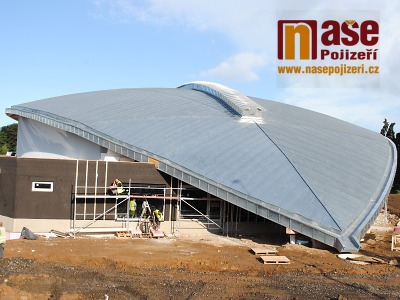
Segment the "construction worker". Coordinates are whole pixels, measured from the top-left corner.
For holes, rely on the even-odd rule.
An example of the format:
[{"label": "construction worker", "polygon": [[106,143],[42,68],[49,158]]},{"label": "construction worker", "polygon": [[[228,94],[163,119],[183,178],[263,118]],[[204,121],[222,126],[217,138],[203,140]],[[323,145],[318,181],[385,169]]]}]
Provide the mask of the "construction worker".
[{"label": "construction worker", "polygon": [[160,222],[162,217],[162,213],[155,207],[153,207],[152,218],[153,216],[153,222],[154,222],[156,226],[156,230],[159,230]]},{"label": "construction worker", "polygon": [[4,254],[4,246],[6,242],[6,232],[2,222],[0,222],[0,259],[2,259]]},{"label": "construction worker", "polygon": [[137,204],[135,199],[133,198],[131,199],[130,200],[130,205],[129,214],[131,218],[134,218],[136,214]]},{"label": "construction worker", "polygon": [[123,193],[123,189],[122,182],[117,178],[116,177],[111,187],[110,188],[110,189],[114,195],[119,195]]}]

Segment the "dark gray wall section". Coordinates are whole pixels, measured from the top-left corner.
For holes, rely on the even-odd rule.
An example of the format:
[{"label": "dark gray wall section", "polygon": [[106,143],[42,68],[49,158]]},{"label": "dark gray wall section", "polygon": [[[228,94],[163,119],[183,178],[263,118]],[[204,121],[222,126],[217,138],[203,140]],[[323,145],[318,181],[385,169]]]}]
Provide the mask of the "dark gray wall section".
[{"label": "dark gray wall section", "polygon": [[[72,216],[71,212],[76,173],[76,161],[73,160],[0,157],[0,166],[1,170],[0,179],[0,215],[6,216],[12,218],[51,219],[70,219]],[[128,182],[141,183],[168,184],[156,169],[153,164],[143,163],[119,162],[108,162],[107,173],[107,183],[105,183],[106,162],[99,161],[97,167],[98,181],[97,186],[108,186],[116,176],[123,182]],[[87,178],[87,185],[95,187],[96,169],[96,161],[79,161],[78,186],[84,186],[86,182],[86,166],[88,167]],[[32,184],[35,181],[50,181],[54,183],[54,192],[32,192]],[[94,194],[94,190],[87,189],[88,193]]]},{"label": "dark gray wall section", "polygon": [[0,215],[8,216],[10,217],[14,215],[15,208],[15,204],[14,197],[15,199],[16,181],[16,171],[17,159],[14,157],[4,156],[0,156]]}]

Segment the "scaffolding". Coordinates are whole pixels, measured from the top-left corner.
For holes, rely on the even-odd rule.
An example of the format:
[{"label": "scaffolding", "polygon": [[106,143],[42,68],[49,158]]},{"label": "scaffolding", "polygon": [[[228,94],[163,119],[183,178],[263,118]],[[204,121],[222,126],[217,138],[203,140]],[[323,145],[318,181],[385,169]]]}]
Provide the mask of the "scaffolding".
[{"label": "scaffolding", "polygon": [[[192,221],[193,220],[199,221],[200,217],[206,220],[206,222],[202,222],[202,225],[206,227],[204,228],[210,229],[214,229],[210,227],[213,225],[218,229],[222,231],[223,231],[223,227],[222,227],[216,222],[212,219],[211,218],[209,214],[205,214],[189,203],[192,200],[205,200],[203,199],[190,198],[184,197],[180,197],[179,199],[179,203],[180,208],[183,202],[184,203],[194,210],[194,211],[198,213],[190,215],[186,215],[186,217],[192,217]],[[179,219],[182,220],[182,218]],[[211,199],[206,199],[209,200]]]},{"label": "scaffolding", "polygon": [[[79,170],[79,162],[77,159],[75,182],[73,197],[73,218],[70,233],[75,234],[90,228],[95,223],[101,223],[104,228],[109,228],[113,221],[120,231],[129,231],[131,222],[137,222],[137,229],[144,220],[143,213],[139,215],[139,209],[136,210],[136,216],[129,216],[129,199],[147,201],[155,200],[163,202],[155,204],[166,217],[165,221],[170,221],[170,231],[174,236],[182,233],[181,222],[195,222],[202,228],[228,236],[236,236],[240,226],[243,210],[235,205],[209,195],[204,196],[204,191],[188,186],[184,186],[181,180],[171,178],[170,186],[158,184],[145,184],[133,183],[132,178],[123,185],[124,194],[112,195],[107,192],[110,187],[106,184],[108,180],[108,162],[105,163],[104,185],[100,186],[98,182],[99,170],[97,160],[95,170],[96,178],[94,184],[90,185],[88,179],[88,160],[84,169],[85,178],[78,178]],[[189,197],[190,191],[203,193],[198,197]],[[99,221],[106,221],[106,225]],[[77,226],[78,220],[81,225]],[[247,219],[249,221],[249,211]]]},{"label": "scaffolding", "polygon": [[[74,200],[73,227],[71,231],[74,235],[79,232],[89,227],[100,220],[107,221],[122,222],[122,228],[117,230],[128,231],[130,227],[130,222],[138,222],[138,227],[143,220],[145,210],[143,210],[139,218],[129,216],[129,201],[132,199],[143,199],[143,201],[147,203],[146,211],[147,209],[150,216],[151,212],[147,200],[152,199],[163,200],[161,211],[164,213],[166,205],[166,188],[162,188],[163,196],[133,195],[133,191],[138,189],[142,190],[145,189],[154,190],[154,187],[139,186],[141,187],[132,187],[130,178],[128,186],[122,186],[129,191],[125,194],[115,195],[102,194],[100,195],[97,193],[89,194],[86,192],[82,194],[77,193],[73,195]],[[86,224],[78,228],[76,226],[78,219],[81,221],[90,221]],[[81,198],[82,213],[77,212],[78,202]],[[85,189],[85,191],[95,187],[77,186],[77,189]],[[89,212],[88,208],[87,209],[89,203],[94,208]],[[99,212],[97,208],[102,204],[103,211]],[[110,200],[114,202],[110,205]]]}]

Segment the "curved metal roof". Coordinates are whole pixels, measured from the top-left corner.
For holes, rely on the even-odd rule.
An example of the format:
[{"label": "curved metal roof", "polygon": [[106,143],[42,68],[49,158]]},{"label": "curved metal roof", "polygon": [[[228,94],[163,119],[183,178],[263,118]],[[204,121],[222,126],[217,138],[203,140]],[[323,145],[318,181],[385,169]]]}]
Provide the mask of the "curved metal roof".
[{"label": "curved metal roof", "polygon": [[[334,247],[341,251],[353,251],[359,248],[359,241],[377,217],[391,186],[395,172],[396,152],[392,142],[379,134],[322,114],[280,103],[245,96],[216,84],[196,82],[184,85],[185,88],[125,89],[100,91],[63,96],[26,103],[9,108],[5,112],[10,116],[22,116],[74,133],[92,142],[139,161],[147,161],[148,157],[158,160],[160,170],[238,206]],[[237,110],[246,106],[260,114],[243,123],[243,118],[249,110]]]}]

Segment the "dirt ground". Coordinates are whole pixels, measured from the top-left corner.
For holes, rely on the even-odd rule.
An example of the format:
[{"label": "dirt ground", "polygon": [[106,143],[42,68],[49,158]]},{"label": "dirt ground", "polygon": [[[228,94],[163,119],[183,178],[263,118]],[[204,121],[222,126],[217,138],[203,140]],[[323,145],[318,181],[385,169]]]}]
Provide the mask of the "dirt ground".
[{"label": "dirt ground", "polygon": [[[391,231],[382,224],[377,224],[378,230],[366,235],[359,254],[381,258],[383,262],[364,265],[356,264],[339,258],[333,249],[328,250],[316,249],[305,246],[287,243],[285,237],[233,238],[218,236],[209,234],[185,236],[178,238],[95,238],[86,237],[70,238],[48,238],[42,237],[38,240],[19,239],[7,241],[4,259],[0,261],[0,299],[65,299],[248,299],[400,299],[400,252],[391,251]],[[249,250],[254,247],[272,247],[277,250],[279,255],[287,256],[290,260],[290,264],[264,264]],[[399,220],[396,216],[390,215],[389,219],[392,224]]]}]

